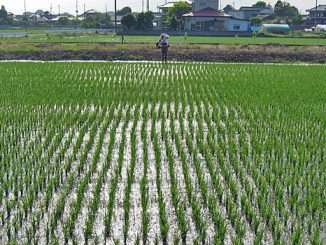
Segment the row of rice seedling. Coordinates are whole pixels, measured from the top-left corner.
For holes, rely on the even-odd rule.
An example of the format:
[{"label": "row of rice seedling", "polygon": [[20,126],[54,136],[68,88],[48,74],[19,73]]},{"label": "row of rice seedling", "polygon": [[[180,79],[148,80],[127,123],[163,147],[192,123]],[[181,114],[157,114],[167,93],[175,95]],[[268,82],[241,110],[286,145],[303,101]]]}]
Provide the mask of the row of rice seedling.
[{"label": "row of rice seedling", "polygon": [[153,63],[18,63],[8,62],[0,65],[0,109],[0,243],[55,244],[59,243],[188,244],[259,244],[264,243],[325,244],[325,159],[326,97],[325,70],[323,66],[317,66],[181,63],[164,65]]}]

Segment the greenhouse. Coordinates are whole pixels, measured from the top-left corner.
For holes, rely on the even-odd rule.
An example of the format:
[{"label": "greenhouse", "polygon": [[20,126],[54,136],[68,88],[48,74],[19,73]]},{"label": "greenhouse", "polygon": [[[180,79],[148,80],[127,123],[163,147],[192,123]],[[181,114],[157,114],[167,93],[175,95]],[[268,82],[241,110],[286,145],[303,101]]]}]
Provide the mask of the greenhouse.
[{"label": "greenhouse", "polygon": [[318,33],[326,32],[326,25],[317,25],[315,29],[315,32]]},{"label": "greenhouse", "polygon": [[263,24],[262,28],[262,32],[264,32],[276,34],[290,34],[291,31],[289,25],[285,24]]}]

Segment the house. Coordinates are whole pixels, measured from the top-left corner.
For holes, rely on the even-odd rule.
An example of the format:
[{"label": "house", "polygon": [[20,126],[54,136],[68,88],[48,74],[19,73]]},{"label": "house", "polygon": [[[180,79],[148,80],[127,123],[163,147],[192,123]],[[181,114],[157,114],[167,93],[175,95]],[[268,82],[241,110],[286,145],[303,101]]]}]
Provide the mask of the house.
[{"label": "house", "polygon": [[193,5],[192,12],[183,15],[184,19],[184,29],[187,31],[234,31],[236,32],[247,31],[249,26],[249,21],[235,18],[228,14],[224,12],[219,10],[218,5],[219,7],[219,0],[194,0]]},{"label": "house", "polygon": [[[115,12],[113,11],[108,11],[107,13],[113,23],[115,23]],[[120,26],[121,26],[121,21],[123,16],[122,15],[118,15],[116,16],[117,18],[117,25]]]},{"label": "house", "polygon": [[86,18],[90,16],[93,16],[98,14],[102,14],[103,13],[94,9],[91,9],[86,11],[82,14],[77,16],[79,17],[77,18]]},{"label": "house", "polygon": [[[155,27],[159,27],[159,26],[164,29],[168,28],[167,27],[164,23],[166,20],[166,19],[169,9],[171,9],[177,1],[171,1],[173,2],[168,2],[164,4],[157,7],[158,9],[158,13],[154,13],[155,17],[154,21],[153,23]],[[187,2],[189,3],[189,6],[191,6],[191,3]]]},{"label": "house", "polygon": [[227,6],[223,8],[223,12],[224,12],[228,14],[229,14],[230,11],[235,11],[235,8],[233,6],[229,5],[227,5]]},{"label": "house", "polygon": [[14,17],[14,21],[24,21],[25,19],[25,15],[15,15]]},{"label": "house", "polygon": [[[50,20],[58,17],[60,15],[52,13],[48,11],[45,11],[43,15],[39,17],[42,17],[44,20],[44,18]],[[32,15],[34,15],[33,13]]]},{"label": "house", "polygon": [[[49,18],[47,18],[44,16],[42,16],[37,14],[33,14],[29,16],[28,15],[28,19],[36,23],[43,23],[49,21]],[[50,15],[49,16],[50,18]]]},{"label": "house", "polygon": [[168,2],[168,3],[158,6],[159,13],[163,15],[167,15],[168,12],[170,8],[172,8],[176,2]]},{"label": "house", "polygon": [[[158,12],[162,15],[167,15],[167,12],[168,14],[169,9],[173,7],[175,3],[179,2],[177,1],[171,1],[157,7],[158,8]],[[192,4],[188,2],[190,6]],[[186,1],[187,3],[187,0],[183,0]]]},{"label": "house", "polygon": [[7,18],[10,19],[14,19],[15,17],[15,15],[11,12],[7,12]]},{"label": "house", "polygon": [[192,11],[195,13],[203,10],[208,8],[213,9],[217,11],[219,10],[219,0],[194,0],[192,6]]},{"label": "house", "polygon": [[317,25],[318,24],[322,24],[326,23],[326,5],[320,5],[311,9],[306,10],[309,14],[308,20],[312,22],[315,21]]},{"label": "house", "polygon": [[272,14],[273,14],[273,9],[270,7],[242,7],[238,10],[234,10],[228,11],[228,15],[229,14],[235,18],[247,20],[249,20],[254,17],[263,16],[268,16]]}]

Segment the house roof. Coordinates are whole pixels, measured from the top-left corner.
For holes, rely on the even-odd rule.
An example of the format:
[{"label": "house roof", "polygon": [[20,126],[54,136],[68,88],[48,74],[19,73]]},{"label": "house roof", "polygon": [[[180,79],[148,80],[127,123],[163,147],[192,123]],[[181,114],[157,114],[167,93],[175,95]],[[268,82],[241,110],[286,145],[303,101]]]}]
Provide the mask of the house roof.
[{"label": "house roof", "polygon": [[[317,7],[317,11],[326,11],[326,5],[320,5]],[[307,12],[311,12],[316,11],[316,7],[314,7],[314,8],[306,10]]]},{"label": "house roof", "polygon": [[103,13],[94,9],[89,9],[91,10],[88,10],[84,13],[87,14],[99,14]]},{"label": "house roof", "polygon": [[264,19],[270,18],[268,17],[272,16],[268,14],[261,14],[256,16],[259,18]]},{"label": "house roof", "polygon": [[172,8],[176,2],[168,2],[168,3],[158,6],[158,8]]},{"label": "house roof", "polygon": [[238,10],[243,11],[258,11],[269,10],[272,8],[266,7],[251,7],[243,6]]},{"label": "house roof", "polygon": [[215,9],[208,7],[206,8],[194,13],[192,12],[188,13],[182,16],[187,17],[229,17],[231,16],[221,11],[219,11]]},{"label": "house roof", "polygon": [[233,6],[229,5],[228,5],[222,9],[225,11],[228,11],[235,10],[235,8]]}]

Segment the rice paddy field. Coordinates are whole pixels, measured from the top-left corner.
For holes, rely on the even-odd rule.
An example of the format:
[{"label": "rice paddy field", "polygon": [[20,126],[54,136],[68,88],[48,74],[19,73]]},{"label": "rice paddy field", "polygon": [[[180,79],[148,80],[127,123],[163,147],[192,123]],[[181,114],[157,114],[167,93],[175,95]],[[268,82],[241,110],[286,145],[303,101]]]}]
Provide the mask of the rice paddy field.
[{"label": "rice paddy field", "polygon": [[326,176],[326,68],[321,65],[277,65],[182,63],[83,63],[79,62],[37,63],[2,62],[0,69],[0,244],[241,244],[325,244]]}]

